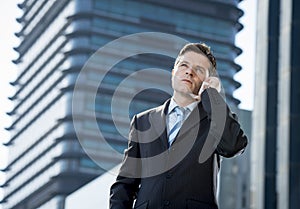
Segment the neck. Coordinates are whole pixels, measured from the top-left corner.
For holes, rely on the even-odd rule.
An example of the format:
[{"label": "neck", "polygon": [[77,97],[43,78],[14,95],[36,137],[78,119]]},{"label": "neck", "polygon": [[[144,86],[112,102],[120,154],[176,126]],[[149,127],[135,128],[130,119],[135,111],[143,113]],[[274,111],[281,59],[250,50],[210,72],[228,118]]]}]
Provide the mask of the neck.
[{"label": "neck", "polygon": [[175,101],[180,107],[184,107],[194,102],[195,102],[195,98],[194,100],[189,94],[179,93],[181,92],[175,92],[174,90],[173,95],[173,97]]}]

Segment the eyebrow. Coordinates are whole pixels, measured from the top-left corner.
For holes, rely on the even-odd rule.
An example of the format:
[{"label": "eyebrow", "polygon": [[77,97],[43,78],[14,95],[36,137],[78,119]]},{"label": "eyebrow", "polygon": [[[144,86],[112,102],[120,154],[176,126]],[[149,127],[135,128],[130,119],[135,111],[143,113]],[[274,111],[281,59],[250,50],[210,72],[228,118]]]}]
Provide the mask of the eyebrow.
[{"label": "eyebrow", "polygon": [[[198,65],[197,64],[195,68],[198,70],[207,70],[202,66]],[[184,63],[191,64],[187,61],[183,60],[179,60],[178,64]]]}]

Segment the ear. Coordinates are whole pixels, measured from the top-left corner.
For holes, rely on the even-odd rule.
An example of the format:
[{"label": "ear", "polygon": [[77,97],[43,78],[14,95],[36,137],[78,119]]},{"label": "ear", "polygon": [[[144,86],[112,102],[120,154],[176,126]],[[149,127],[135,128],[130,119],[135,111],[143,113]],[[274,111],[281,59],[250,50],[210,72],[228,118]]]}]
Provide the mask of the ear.
[{"label": "ear", "polygon": [[175,71],[175,69],[173,67],[171,74],[172,72],[172,77],[174,75]]}]

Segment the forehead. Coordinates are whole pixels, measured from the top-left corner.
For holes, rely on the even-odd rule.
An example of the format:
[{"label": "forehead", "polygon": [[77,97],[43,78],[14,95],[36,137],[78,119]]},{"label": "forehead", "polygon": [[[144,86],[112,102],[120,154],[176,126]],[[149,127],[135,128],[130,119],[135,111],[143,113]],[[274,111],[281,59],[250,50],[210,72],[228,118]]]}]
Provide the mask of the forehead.
[{"label": "forehead", "polygon": [[207,68],[208,69],[210,68],[210,64],[211,65],[209,60],[205,55],[191,51],[189,51],[180,56],[178,59],[179,62],[186,62],[192,65],[195,65]]}]

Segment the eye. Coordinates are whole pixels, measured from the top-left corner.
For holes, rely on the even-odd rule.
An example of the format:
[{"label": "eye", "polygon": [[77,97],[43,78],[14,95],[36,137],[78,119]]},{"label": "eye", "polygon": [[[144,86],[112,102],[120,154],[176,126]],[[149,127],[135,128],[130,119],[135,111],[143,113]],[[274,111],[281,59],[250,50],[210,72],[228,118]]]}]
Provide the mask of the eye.
[{"label": "eye", "polygon": [[202,68],[197,68],[197,72],[203,74],[205,73],[205,70]]},{"label": "eye", "polygon": [[189,66],[185,63],[181,63],[180,66],[184,67],[188,67]]}]

